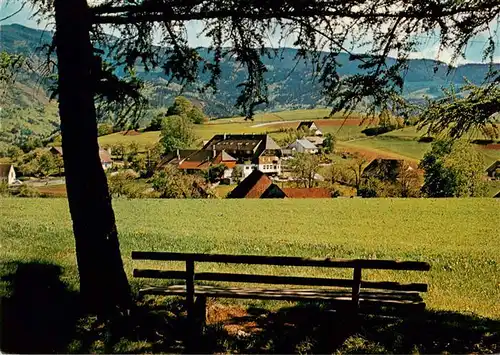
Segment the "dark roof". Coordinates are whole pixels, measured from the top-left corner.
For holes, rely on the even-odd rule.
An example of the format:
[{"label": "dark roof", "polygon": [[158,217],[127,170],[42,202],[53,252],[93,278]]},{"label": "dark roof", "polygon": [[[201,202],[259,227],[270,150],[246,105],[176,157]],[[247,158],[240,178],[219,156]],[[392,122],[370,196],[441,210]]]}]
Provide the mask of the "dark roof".
[{"label": "dark roof", "polygon": [[362,177],[367,178],[373,177],[382,180],[386,180],[395,181],[399,174],[404,163],[404,160],[396,159],[384,159],[381,158],[372,160],[363,170]]},{"label": "dark roof", "polygon": [[261,198],[284,198],[287,196],[286,195],[280,187],[273,183],[264,191],[260,197]]},{"label": "dark roof", "polygon": [[52,152],[54,154],[58,154],[62,156],[63,152],[62,154],[62,147],[59,147],[53,146],[50,148],[50,152]]},{"label": "dark roof", "polygon": [[331,193],[329,189],[323,188],[282,188],[283,191],[288,198],[331,198]]},{"label": "dark roof", "polygon": [[259,157],[265,150],[273,150],[278,151],[281,155],[281,149],[269,135],[265,134],[220,134],[214,136],[204,145],[202,149],[207,150],[225,151],[237,160],[242,161]]},{"label": "dark roof", "polygon": [[4,178],[8,177],[9,172],[12,165],[12,164],[7,163],[3,163],[1,164],[0,165],[0,177]]},{"label": "dark roof", "polygon": [[500,169],[500,160],[498,160],[496,161],[489,166],[486,170],[488,173],[492,173],[493,172],[497,169]]},{"label": "dark roof", "polygon": [[256,169],[239,184],[229,193],[228,198],[260,198],[273,183],[271,179],[263,173]]},{"label": "dark roof", "polygon": [[498,191],[496,195],[492,196],[495,198],[500,198],[500,191]]}]

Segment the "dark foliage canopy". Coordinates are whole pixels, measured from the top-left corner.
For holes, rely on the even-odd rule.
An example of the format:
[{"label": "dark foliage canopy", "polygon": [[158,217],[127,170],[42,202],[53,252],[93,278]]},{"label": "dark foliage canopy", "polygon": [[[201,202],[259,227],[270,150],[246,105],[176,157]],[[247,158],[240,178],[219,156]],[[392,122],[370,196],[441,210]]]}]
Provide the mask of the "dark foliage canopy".
[{"label": "dark foliage canopy", "polygon": [[[236,104],[250,119],[256,107],[269,101],[264,74],[267,69],[260,56],[279,57],[281,47],[292,44],[299,49],[296,58],[297,62],[308,59],[314,66],[314,75],[322,85],[324,95],[333,112],[344,110],[350,112],[363,102],[368,102],[372,112],[387,108],[401,112],[405,106],[400,97],[402,91],[407,60],[411,52],[433,35],[440,36],[440,50],[453,51],[452,62],[461,57],[469,41],[479,33],[487,33],[487,44],[484,50],[484,59],[493,61],[496,33],[492,25],[500,17],[500,2],[488,0],[463,1],[459,0],[362,0],[286,0],[274,1],[250,0],[145,0],[115,1],[90,2],[89,21],[96,45],[105,43],[109,50],[106,54],[116,66],[132,67],[138,63],[148,70],[160,68],[174,81],[184,84],[194,83],[197,77],[203,73],[209,73],[211,80],[199,90],[216,90],[221,71],[220,63],[229,58],[235,59],[247,73],[246,80],[240,83],[241,92]],[[210,58],[203,58],[188,43],[186,25],[191,21],[199,21],[204,36],[210,39]],[[337,59],[340,53],[349,53],[353,61],[363,70],[362,74],[340,77],[337,72],[340,64]],[[51,16],[51,0],[33,0],[39,6],[39,14]],[[498,73],[492,72],[486,80],[498,79]],[[113,30],[114,37],[105,35]]]}]

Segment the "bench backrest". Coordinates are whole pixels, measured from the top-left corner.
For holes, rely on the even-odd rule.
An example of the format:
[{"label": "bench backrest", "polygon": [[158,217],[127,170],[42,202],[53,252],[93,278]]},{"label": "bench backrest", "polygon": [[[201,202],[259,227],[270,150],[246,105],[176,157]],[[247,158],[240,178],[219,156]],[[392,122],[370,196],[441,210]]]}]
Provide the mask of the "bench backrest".
[{"label": "bench backrest", "polygon": [[[164,279],[184,279],[188,288],[193,287],[194,280],[207,281],[297,285],[346,287],[352,288],[354,298],[361,288],[386,290],[427,292],[427,284],[418,283],[402,284],[395,282],[385,282],[365,281],[361,280],[362,269],[397,270],[426,271],[430,270],[430,266],[427,262],[380,260],[354,259],[350,260],[342,259],[332,259],[308,258],[281,256],[239,255],[184,253],[158,252],[146,252],[134,251],[131,258],[135,260],[180,261],[186,262],[186,271],[167,271],[151,269],[134,269],[134,277]],[[195,272],[194,262],[228,263],[235,264],[270,265],[310,267],[341,268],[353,268],[353,279],[347,279],[264,275],[233,273]]]}]

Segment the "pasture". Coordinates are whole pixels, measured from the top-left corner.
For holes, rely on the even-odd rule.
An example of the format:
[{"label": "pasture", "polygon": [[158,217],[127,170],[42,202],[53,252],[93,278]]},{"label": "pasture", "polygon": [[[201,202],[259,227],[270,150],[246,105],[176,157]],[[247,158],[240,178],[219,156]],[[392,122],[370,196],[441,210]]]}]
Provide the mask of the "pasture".
[{"label": "pasture", "polygon": [[[391,280],[403,282],[424,282],[430,284],[426,299],[429,309],[476,314],[500,320],[500,236],[498,232],[500,205],[496,199],[346,199],[312,200],[134,200],[116,199],[114,204],[126,272],[130,277],[133,266],[129,255],[132,250],[161,250],[187,252],[274,255],[288,255],[310,257],[391,259],[425,261],[433,265],[429,273],[374,271],[368,271],[362,277],[371,280]],[[38,199],[0,198],[0,259],[4,266],[0,271],[2,275],[11,271],[5,265],[34,262],[52,263],[63,267],[62,279],[73,289],[77,289],[77,271],[71,225],[66,199]],[[208,271],[213,270],[233,272],[257,272],[280,273],[271,267],[251,268],[208,264],[203,266]],[[298,275],[321,276],[343,276],[323,270],[291,270]],[[7,293],[6,283],[1,283],[0,296]]]},{"label": "pasture", "polygon": [[[368,137],[361,131],[376,122],[370,119],[363,120],[361,115],[352,115],[347,118],[342,117],[340,113],[326,119],[330,112],[328,109],[313,109],[311,110],[299,110],[257,114],[253,121],[248,121],[241,117],[228,118],[213,120],[201,125],[195,125],[194,130],[197,137],[197,146],[201,146],[203,141],[208,140],[216,134],[270,134],[277,142],[284,137],[283,129],[296,129],[299,120],[314,120],[324,134],[331,133],[337,137],[338,149],[351,152],[357,152],[372,158],[391,158],[404,159],[416,162],[422,158],[426,151],[430,149],[430,144],[418,142],[418,138],[425,135],[425,131],[419,131],[414,127],[407,127],[377,136]],[[127,145],[135,141],[143,150],[146,146],[158,143],[160,136],[160,132],[155,131],[151,132],[121,132],[99,137],[99,143],[104,146],[108,146],[120,143]],[[495,145],[486,146],[476,145],[477,149],[482,153],[486,166],[500,158],[500,149]],[[472,133],[465,138],[475,139],[484,137],[478,133]]]}]

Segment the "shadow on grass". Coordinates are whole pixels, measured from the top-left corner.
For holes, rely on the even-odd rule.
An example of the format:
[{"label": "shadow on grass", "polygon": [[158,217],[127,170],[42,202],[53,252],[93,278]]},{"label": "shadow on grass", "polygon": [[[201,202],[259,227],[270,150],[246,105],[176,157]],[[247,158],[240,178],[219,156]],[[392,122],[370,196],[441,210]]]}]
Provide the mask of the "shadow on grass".
[{"label": "shadow on grass", "polygon": [[0,313],[0,349],[5,352],[24,353],[41,353],[64,352],[74,335],[76,321],[78,317],[78,300],[77,293],[70,291],[65,284],[60,280],[61,268],[53,264],[12,262],[0,264],[0,279],[2,283],[2,293]]},{"label": "shadow on grass", "polygon": [[[212,338],[223,339],[224,348],[232,352],[259,353],[383,353],[498,353],[500,349],[500,321],[452,312],[440,312],[426,311],[403,318],[371,315],[351,316],[330,310],[326,306],[316,305],[299,305],[272,312],[257,308],[248,310],[248,315],[233,317],[208,327],[208,346]],[[220,339],[216,348],[206,349],[210,351],[222,351]]]},{"label": "shadow on grass", "polygon": [[246,309],[235,306],[224,306],[218,302],[209,304],[207,325],[203,337],[192,337],[188,331],[186,316],[181,300],[169,298],[150,298],[138,303],[130,316],[111,323],[104,324],[91,316],[84,316],[81,310],[78,293],[69,289],[61,279],[62,269],[54,264],[12,262],[0,265],[0,279],[2,283],[0,318],[0,349],[5,353],[176,353],[190,351],[200,353],[238,352],[243,353],[432,353],[500,353],[500,321],[450,312],[435,312],[427,311],[404,318],[393,318],[377,316],[361,316],[357,318],[329,309],[327,305],[302,304],[273,311],[255,307]]}]

